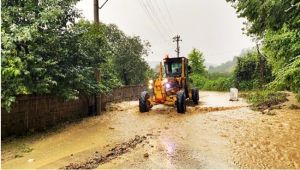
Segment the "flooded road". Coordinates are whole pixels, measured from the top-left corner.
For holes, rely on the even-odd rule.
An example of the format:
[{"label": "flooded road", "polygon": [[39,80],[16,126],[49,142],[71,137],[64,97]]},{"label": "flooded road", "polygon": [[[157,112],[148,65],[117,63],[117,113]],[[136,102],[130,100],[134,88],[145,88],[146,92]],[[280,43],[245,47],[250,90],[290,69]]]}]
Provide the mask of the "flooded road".
[{"label": "flooded road", "polygon": [[[139,113],[137,101],[117,103],[108,107],[109,111],[100,116],[87,118],[79,122],[69,124],[65,127],[53,132],[33,136],[20,139],[13,139],[2,143],[2,168],[61,168],[69,165],[85,163],[90,164],[97,168],[216,168],[300,168],[300,110],[289,110],[289,105],[295,102],[290,95],[290,101],[284,104],[283,108],[279,110],[272,110],[272,115],[264,115],[259,112],[252,111],[244,100],[229,102],[229,93],[211,92],[200,92],[200,99],[201,103],[197,106],[188,106],[186,114],[177,114],[175,108],[160,105],[154,106],[149,113]],[[144,140],[132,144],[137,135]]]}]

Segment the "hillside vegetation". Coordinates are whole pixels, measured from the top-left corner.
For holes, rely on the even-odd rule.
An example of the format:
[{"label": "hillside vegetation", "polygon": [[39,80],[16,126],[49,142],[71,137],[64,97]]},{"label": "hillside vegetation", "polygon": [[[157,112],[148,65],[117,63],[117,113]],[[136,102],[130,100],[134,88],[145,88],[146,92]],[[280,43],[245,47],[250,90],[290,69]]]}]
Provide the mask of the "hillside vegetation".
[{"label": "hillside vegetation", "polygon": [[[264,1],[258,0],[249,1],[235,0],[226,0],[236,9],[239,16],[248,19],[245,28],[245,33],[254,38],[258,45],[252,49],[245,51],[239,56],[234,59],[235,65],[231,62],[224,63],[218,67],[208,69],[200,74],[194,74],[192,77],[194,86],[204,89],[211,90],[227,90],[231,87],[235,87],[241,90],[270,90],[274,91],[281,90],[286,90],[294,92],[298,94],[298,99],[300,99],[300,26],[300,2],[287,0],[278,1],[268,0]],[[198,55],[199,60],[203,60],[202,52],[201,55]]]}]

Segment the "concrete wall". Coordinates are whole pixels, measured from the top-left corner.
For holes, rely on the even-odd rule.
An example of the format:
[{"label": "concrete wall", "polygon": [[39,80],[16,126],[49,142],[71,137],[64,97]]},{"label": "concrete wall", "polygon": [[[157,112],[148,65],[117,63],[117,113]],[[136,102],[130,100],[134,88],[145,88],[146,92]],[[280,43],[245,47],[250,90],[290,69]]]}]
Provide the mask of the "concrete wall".
[{"label": "concrete wall", "polygon": [[124,100],[131,100],[138,99],[139,95],[145,88],[145,86],[127,86],[115,89],[109,94],[98,95],[96,102],[92,96],[88,97],[81,97],[77,100],[67,101],[56,97],[50,96],[21,96],[17,97],[16,102],[13,104],[11,112],[7,112],[1,108],[1,138],[14,135],[20,135],[29,132],[46,130],[47,128],[52,127],[60,123],[84,117],[91,115],[94,109],[99,113],[101,107],[101,111],[105,109],[105,105],[110,102],[116,102]]}]

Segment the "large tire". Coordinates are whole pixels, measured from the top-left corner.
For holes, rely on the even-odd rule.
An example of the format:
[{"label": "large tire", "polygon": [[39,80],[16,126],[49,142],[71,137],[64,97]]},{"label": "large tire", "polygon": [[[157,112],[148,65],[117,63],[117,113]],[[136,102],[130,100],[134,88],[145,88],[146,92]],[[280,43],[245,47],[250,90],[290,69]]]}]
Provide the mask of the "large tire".
[{"label": "large tire", "polygon": [[192,91],[192,100],[195,105],[197,105],[199,102],[199,90],[195,88],[193,88]]},{"label": "large tire", "polygon": [[148,100],[150,97],[147,91],[143,91],[141,94],[140,98],[139,99],[139,109],[141,113],[145,112],[149,112],[150,108],[150,102]]},{"label": "large tire", "polygon": [[177,103],[176,101],[177,108],[177,112],[180,113],[185,113],[186,111],[186,96],[184,90],[182,90],[178,92],[177,95]]}]

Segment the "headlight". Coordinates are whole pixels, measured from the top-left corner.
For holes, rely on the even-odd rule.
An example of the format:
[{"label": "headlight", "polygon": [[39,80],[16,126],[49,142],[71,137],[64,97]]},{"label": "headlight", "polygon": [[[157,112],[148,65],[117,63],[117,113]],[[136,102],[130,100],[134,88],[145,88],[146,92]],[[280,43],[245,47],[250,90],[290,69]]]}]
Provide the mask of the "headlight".
[{"label": "headlight", "polygon": [[153,82],[153,80],[149,80],[149,83],[152,84]]},{"label": "headlight", "polygon": [[169,82],[168,81],[168,79],[166,78],[162,81],[165,83]]},{"label": "headlight", "polygon": [[172,86],[168,83],[166,83],[166,88],[170,88]]},{"label": "headlight", "polygon": [[151,85],[149,85],[148,88],[151,89],[154,87]]}]

